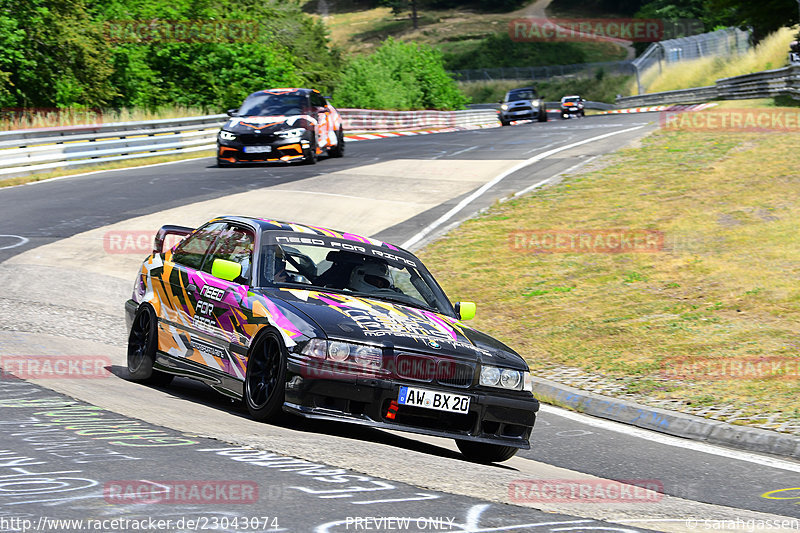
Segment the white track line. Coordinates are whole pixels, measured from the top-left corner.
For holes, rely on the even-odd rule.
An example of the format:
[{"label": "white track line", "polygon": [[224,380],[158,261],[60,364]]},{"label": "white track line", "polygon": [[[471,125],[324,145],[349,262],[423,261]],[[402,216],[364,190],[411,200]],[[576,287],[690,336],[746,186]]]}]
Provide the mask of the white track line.
[{"label": "white track line", "polygon": [[650,431],[616,422],[598,418],[548,405],[543,404],[539,407],[542,412],[549,413],[587,425],[632,436],[665,445],[687,449],[731,459],[743,461],[767,467],[800,473],[800,463],[780,459],[749,452],[730,449],[703,442],[690,440]]},{"label": "white track line", "polygon": [[420,241],[471,203],[497,184],[510,175],[530,165],[557,153],[564,151],[586,144],[624,133],[643,128],[643,125],[634,127],[601,135],[552,149],[532,157],[503,172],[465,198],[455,206],[432,223],[403,243],[401,247],[407,249]]}]

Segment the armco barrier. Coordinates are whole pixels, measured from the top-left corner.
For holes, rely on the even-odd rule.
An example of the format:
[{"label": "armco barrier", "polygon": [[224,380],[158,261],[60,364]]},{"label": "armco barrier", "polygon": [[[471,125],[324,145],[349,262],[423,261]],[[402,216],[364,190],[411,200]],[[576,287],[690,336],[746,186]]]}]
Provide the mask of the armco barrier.
[{"label": "armco barrier", "polygon": [[790,66],[782,68],[727,78],[717,80],[714,86],[694,88],[618,98],[616,101],[617,107],[630,107],[682,103],[700,103],[718,99],[729,100],[759,98],[767,98],[783,95],[788,95],[800,100],[800,66]]},{"label": "armco barrier", "polygon": [[[0,132],[0,179],[52,171],[63,168],[77,168],[118,161],[211,150],[215,148],[216,136],[227,115],[207,115],[198,117],[46,128]],[[339,109],[346,132],[366,132],[386,130],[400,131],[425,128],[467,126],[497,122],[497,116],[493,110],[433,111],[382,111],[355,109]]]}]

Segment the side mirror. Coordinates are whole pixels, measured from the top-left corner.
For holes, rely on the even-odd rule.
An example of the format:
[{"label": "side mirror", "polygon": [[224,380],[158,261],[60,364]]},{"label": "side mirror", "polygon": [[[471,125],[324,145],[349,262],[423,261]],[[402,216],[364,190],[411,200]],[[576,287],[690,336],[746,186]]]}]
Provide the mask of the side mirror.
[{"label": "side mirror", "polygon": [[238,116],[238,109],[237,109],[233,108],[235,109],[230,109],[226,111],[227,116],[231,117]]},{"label": "side mirror", "polygon": [[233,281],[241,275],[242,269],[241,264],[235,262],[222,259],[215,259],[212,264],[212,276],[228,281]]},{"label": "side mirror", "polygon": [[458,316],[461,320],[470,320],[474,318],[476,313],[476,304],[473,302],[456,302],[454,307]]}]

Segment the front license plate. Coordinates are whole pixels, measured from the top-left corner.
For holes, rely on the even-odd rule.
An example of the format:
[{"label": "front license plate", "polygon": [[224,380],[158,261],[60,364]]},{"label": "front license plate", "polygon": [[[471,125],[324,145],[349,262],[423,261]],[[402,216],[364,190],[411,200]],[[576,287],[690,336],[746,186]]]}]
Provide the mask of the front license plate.
[{"label": "front license plate", "polygon": [[523,110],[521,111],[515,111],[513,112],[515,115],[526,114],[530,112]]},{"label": "front license plate", "polygon": [[403,386],[399,388],[398,403],[402,405],[414,406],[449,412],[465,414],[469,412],[470,397],[466,396],[442,392]]},{"label": "front license plate", "polygon": [[270,146],[245,146],[243,149],[245,153],[263,153],[272,152],[272,147]]}]

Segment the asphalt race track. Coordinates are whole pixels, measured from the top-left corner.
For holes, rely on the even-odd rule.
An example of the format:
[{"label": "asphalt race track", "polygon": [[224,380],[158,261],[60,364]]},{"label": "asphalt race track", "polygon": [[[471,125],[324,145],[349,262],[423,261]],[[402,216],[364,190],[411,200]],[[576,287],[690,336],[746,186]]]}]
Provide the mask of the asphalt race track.
[{"label": "asphalt race track", "polygon": [[[418,248],[432,237],[496,201],[537,184],[553,183],[563,173],[637,140],[656,127],[655,114],[630,114],[348,143],[344,159],[321,159],[317,165],[216,168],[211,158],[125,170],[100,172],[0,190],[0,358],[45,355],[81,356],[103,363],[103,375],[92,379],[34,379],[24,382],[2,374],[0,389],[0,531],[130,531],[134,530],[212,531],[695,531],[724,530],[723,523],[800,518],[800,488],[781,500],[761,497],[766,492],[800,487],[800,462],[696,443],[544,406],[532,436],[532,448],[499,465],[478,465],[463,460],[451,441],[339,424],[292,420],[278,426],[252,422],[242,406],[199,384],[178,377],[169,388],[146,387],[126,381],[123,305],[155,230],[163,224],[196,225],[218,214],[254,215],[339,228]],[[537,497],[530,480],[559,484],[584,483],[607,489],[611,480],[621,481],[635,496],[615,502]],[[201,487],[209,490],[187,498],[171,497]],[[83,519],[83,525],[51,522],[55,519]]]}]

